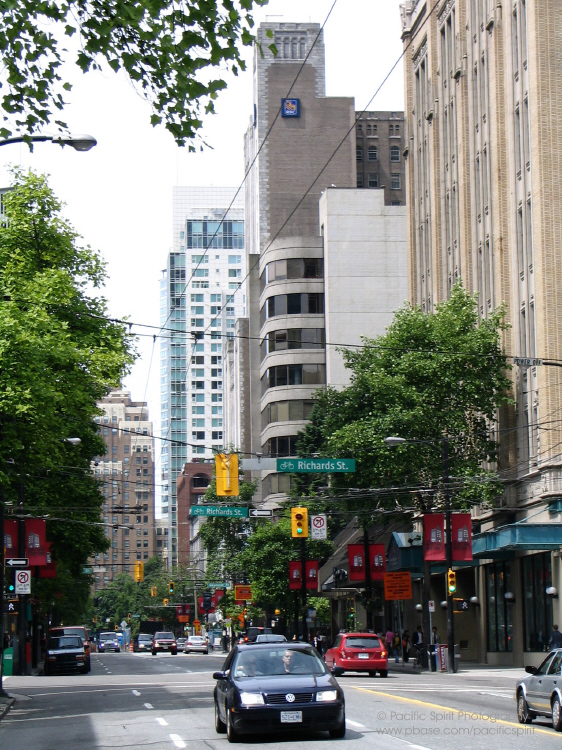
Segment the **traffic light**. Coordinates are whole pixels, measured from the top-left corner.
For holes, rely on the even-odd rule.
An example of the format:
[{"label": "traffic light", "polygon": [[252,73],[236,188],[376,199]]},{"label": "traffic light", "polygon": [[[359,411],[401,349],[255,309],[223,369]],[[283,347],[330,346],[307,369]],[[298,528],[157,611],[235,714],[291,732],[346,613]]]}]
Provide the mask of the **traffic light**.
[{"label": "traffic light", "polygon": [[234,453],[230,454],[216,453],[215,458],[216,488],[216,494],[219,496],[239,496],[238,466],[238,455]]},{"label": "traffic light", "polygon": [[169,600],[170,599],[164,598],[163,601],[163,606],[166,607],[168,606]]},{"label": "traffic light", "polygon": [[131,615],[132,614],[128,613],[127,618],[127,623],[130,624],[132,619]]},{"label": "traffic light", "polygon": [[207,612],[212,609],[212,595],[209,593],[204,593],[202,598],[203,600],[203,610]]},{"label": "traffic light", "polygon": [[244,620],[247,620],[248,618],[248,613],[247,608],[244,608],[243,614]]},{"label": "traffic light", "polygon": [[450,568],[447,573],[447,586],[449,594],[454,594],[456,591],[456,573]]},{"label": "traffic light", "polygon": [[136,582],[142,582],[144,579],[144,563],[141,561],[136,561],[135,564],[134,577]]},{"label": "traffic light", "polygon": [[15,580],[16,570],[6,569],[5,572],[5,583],[6,593],[10,596],[15,595]]},{"label": "traffic light", "polygon": [[291,508],[291,529],[293,538],[304,538],[308,537],[308,509],[304,507],[298,507],[294,508]]},{"label": "traffic light", "polygon": [[157,587],[152,585],[150,591],[151,597],[156,597],[157,595]]},{"label": "traffic light", "polygon": [[168,586],[169,594],[172,595],[174,594],[175,586],[174,582],[172,581],[170,581]]}]

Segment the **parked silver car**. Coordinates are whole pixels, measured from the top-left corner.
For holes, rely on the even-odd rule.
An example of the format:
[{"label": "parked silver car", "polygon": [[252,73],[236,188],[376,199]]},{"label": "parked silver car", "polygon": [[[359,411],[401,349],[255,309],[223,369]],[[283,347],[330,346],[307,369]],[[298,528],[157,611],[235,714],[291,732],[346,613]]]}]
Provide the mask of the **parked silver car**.
[{"label": "parked silver car", "polygon": [[529,666],[524,670],[531,675],[522,679],[516,684],[517,717],[519,722],[525,724],[529,723],[538,716],[551,717],[553,728],[557,731],[562,731],[562,677],[561,673],[562,661],[562,649],[557,649],[549,653],[538,668]]},{"label": "parked silver car", "polygon": [[198,652],[208,654],[209,651],[208,644],[205,638],[201,636],[194,635],[188,637],[184,650],[186,654],[193,652]]}]

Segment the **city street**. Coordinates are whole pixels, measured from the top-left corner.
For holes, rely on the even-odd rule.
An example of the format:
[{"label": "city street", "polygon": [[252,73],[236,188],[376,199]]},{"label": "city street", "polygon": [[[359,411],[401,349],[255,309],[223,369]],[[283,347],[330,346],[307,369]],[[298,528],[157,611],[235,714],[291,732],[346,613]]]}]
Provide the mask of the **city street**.
[{"label": "city street", "polygon": [[[156,750],[179,748],[227,748],[226,736],[215,734],[212,693],[214,683],[211,673],[222,666],[222,655],[159,655],[123,653],[92,656],[92,672],[88,675],[8,677],[4,688],[17,699],[13,707],[0,723],[0,747],[4,750],[18,750],[23,747],[35,750],[107,750],[115,748],[149,748]],[[469,744],[472,750],[487,750],[491,747],[546,750],[560,746],[562,735],[554,732],[547,720],[540,719],[527,726],[517,724],[513,688],[522,671],[474,668],[464,669],[456,675],[403,672],[390,672],[387,679],[350,674],[339,678],[346,695],[347,734],[344,740],[331,740],[327,734],[288,734],[284,736],[257,736],[239,745],[255,747],[265,745],[272,750],[306,746],[311,750],[328,745],[346,743],[351,748],[379,748],[390,750],[409,747],[432,750],[443,750]]]}]

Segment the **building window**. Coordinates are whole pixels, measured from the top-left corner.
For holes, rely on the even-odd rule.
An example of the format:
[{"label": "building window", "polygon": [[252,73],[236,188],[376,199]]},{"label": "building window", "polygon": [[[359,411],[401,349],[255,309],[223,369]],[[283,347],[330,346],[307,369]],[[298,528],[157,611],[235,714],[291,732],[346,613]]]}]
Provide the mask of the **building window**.
[{"label": "building window", "polygon": [[371,146],[368,150],[368,161],[373,162],[378,160],[378,151],[377,147]]},{"label": "building window", "polygon": [[192,439],[195,440],[205,440],[205,432],[203,431],[193,431],[192,434]]},{"label": "building window", "polygon": [[524,651],[546,651],[553,624],[553,598],[546,594],[546,588],[552,586],[552,560],[550,551],[525,557],[521,559],[523,583],[524,636]]},{"label": "building window", "polygon": [[325,383],[325,365],[321,364],[293,364],[289,365],[280,365],[269,368],[265,373],[261,380],[262,384],[262,394],[266,392],[269,388],[298,385],[320,385]]},{"label": "building window", "polygon": [[393,162],[400,162],[400,150],[398,146],[392,146],[390,150],[390,161]]},{"label": "building window", "polygon": [[390,186],[392,190],[400,190],[401,188],[401,178],[400,174],[391,174],[391,184]]},{"label": "building window", "polygon": [[357,146],[356,149],[356,158],[357,162],[361,162],[363,159],[363,150],[361,146]]},{"label": "building window", "polygon": [[223,432],[221,431],[213,431],[212,434],[212,440],[218,440],[222,441],[223,439]]},{"label": "building window", "polygon": [[363,131],[362,124],[359,123],[357,126],[357,135],[361,136],[363,135]]},{"label": "building window", "polygon": [[368,176],[368,187],[371,188],[378,188],[379,186],[379,177],[378,173],[370,173]]},{"label": "building window", "polygon": [[505,598],[505,593],[513,592],[509,562],[499,562],[485,566],[486,572],[486,594],[488,637],[488,652],[511,652],[513,648],[512,631],[512,610],[513,604]]},{"label": "building window", "polygon": [[296,455],[296,448],[297,436],[280,436],[282,437],[271,438],[267,444],[267,452],[272,456],[287,456]]},{"label": "building window", "polygon": [[261,316],[261,326],[269,319],[278,316],[309,314],[323,314],[324,310],[324,295],[320,293],[296,293],[298,294],[278,295],[267,298],[260,312]]},{"label": "building window", "polygon": [[203,303],[204,301],[204,294],[191,294],[191,302],[194,303]]},{"label": "building window", "polygon": [[361,173],[357,173],[357,179],[356,184],[357,188],[363,188],[363,174]]},{"label": "building window", "polygon": [[231,264],[240,264],[241,262],[241,256],[239,255],[229,255],[228,258],[228,263]]},{"label": "building window", "polygon": [[324,329],[320,328],[308,328],[304,329],[285,329],[269,332],[266,336],[261,345],[262,360],[268,354],[272,352],[290,349],[322,349],[324,346],[325,338]]},{"label": "building window", "polygon": [[241,269],[228,269],[228,274],[229,278],[240,278],[241,276]]}]

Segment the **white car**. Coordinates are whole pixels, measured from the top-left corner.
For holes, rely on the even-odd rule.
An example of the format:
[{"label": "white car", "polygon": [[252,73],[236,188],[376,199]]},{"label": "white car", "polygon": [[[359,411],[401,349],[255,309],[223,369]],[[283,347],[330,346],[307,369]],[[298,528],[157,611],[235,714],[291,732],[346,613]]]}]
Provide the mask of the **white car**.
[{"label": "white car", "polygon": [[184,650],[186,654],[192,652],[198,652],[208,654],[209,651],[207,642],[205,638],[201,636],[194,635],[188,637]]}]

